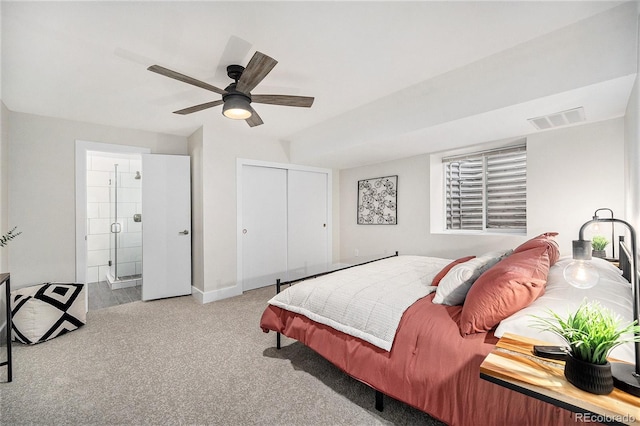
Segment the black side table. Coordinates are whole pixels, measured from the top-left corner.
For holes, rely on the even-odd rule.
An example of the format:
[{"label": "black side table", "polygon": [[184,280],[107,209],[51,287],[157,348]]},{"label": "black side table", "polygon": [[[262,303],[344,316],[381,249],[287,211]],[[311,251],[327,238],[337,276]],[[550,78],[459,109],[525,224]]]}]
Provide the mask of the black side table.
[{"label": "black side table", "polygon": [[0,362],[0,366],[7,366],[7,372],[8,382],[12,381],[11,337],[12,330],[11,329],[12,321],[11,317],[10,290],[10,273],[0,273],[0,285],[5,284],[6,321],[3,325],[0,321],[0,329],[4,328],[6,332],[7,358],[6,362]]}]

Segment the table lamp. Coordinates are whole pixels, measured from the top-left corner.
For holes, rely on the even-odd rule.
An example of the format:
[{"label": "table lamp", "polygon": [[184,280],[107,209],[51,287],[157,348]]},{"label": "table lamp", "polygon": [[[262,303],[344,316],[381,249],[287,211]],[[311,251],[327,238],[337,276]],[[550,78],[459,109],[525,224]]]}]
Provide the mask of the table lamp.
[{"label": "table lamp", "polygon": [[[595,214],[593,219],[582,225],[579,232],[579,239],[573,241],[573,260],[565,269],[563,273],[566,280],[576,288],[590,288],[598,283],[599,275],[596,269],[590,264],[591,256],[591,241],[584,239],[584,231],[588,226],[599,222],[624,224],[630,232],[631,246],[631,257],[630,261],[631,271],[630,276],[633,304],[633,315],[635,322],[640,322],[639,318],[640,306],[640,295],[638,283],[636,237],[635,229],[627,222],[616,218],[600,218]],[[635,365],[626,363],[612,362],[611,367],[615,387],[630,394],[640,397],[640,342],[635,341]],[[640,336],[636,332],[636,337]]]}]

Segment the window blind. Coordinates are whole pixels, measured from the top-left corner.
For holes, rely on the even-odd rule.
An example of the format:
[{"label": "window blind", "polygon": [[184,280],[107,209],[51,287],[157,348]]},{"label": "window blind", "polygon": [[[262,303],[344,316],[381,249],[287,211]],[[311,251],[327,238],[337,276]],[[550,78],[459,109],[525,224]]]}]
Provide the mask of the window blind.
[{"label": "window blind", "polygon": [[502,149],[478,152],[460,156],[443,158],[445,176],[446,218],[446,228],[453,230],[497,230],[526,231],[526,144],[520,144]]}]

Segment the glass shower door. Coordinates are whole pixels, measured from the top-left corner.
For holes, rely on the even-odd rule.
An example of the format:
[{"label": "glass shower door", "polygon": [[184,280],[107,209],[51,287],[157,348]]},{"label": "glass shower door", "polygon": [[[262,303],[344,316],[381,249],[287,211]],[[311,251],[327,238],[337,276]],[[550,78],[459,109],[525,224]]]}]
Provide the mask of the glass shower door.
[{"label": "glass shower door", "polygon": [[114,164],[113,176],[111,181],[110,208],[111,215],[110,226],[110,274],[114,280],[119,282],[124,286],[141,284],[142,264],[142,223],[141,176],[140,171],[141,161],[139,156],[138,158],[121,158],[119,164]]},{"label": "glass shower door", "polygon": [[118,164],[114,164],[114,169],[113,176],[110,183],[110,217],[111,221],[110,226],[110,260],[109,262],[110,272],[115,281],[120,280],[121,276],[118,266],[118,257],[120,246],[120,237],[123,228],[119,210],[119,199],[118,195],[119,189],[119,183]]}]

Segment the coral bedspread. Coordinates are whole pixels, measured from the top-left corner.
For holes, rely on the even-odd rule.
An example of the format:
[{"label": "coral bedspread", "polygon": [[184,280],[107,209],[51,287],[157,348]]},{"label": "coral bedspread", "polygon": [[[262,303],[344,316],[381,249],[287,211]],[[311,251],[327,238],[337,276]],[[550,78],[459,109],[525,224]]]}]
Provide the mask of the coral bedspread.
[{"label": "coral bedspread", "polygon": [[385,394],[417,408],[450,425],[555,425],[576,424],[571,413],[567,411],[480,379],[479,366],[498,340],[490,332],[461,337],[457,322],[463,307],[432,304],[433,294],[419,300],[406,310],[402,318],[391,351],[386,351],[360,339],[342,333],[322,324],[315,323],[304,316],[269,305],[262,315],[261,327],[266,333],[270,330],[279,332],[308,346],[348,374]]}]

